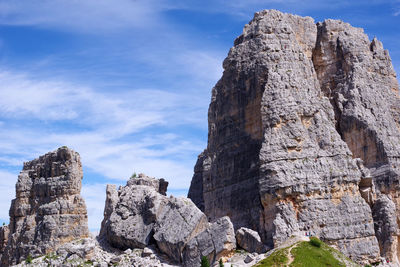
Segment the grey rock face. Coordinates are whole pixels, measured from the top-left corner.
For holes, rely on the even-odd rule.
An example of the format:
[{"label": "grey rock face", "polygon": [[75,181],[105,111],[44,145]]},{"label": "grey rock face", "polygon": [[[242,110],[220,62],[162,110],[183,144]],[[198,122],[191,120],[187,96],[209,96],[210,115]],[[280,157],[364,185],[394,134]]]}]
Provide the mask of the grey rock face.
[{"label": "grey rock face", "polygon": [[[329,97],[334,108],[337,128],[346,143],[355,157],[361,158],[371,174],[375,188],[378,192],[391,196],[395,203],[399,203],[400,145],[400,133],[399,128],[400,108],[399,87],[388,51],[383,49],[382,43],[375,38],[370,42],[362,29],[353,28],[349,24],[331,20],[327,20],[317,25],[319,33],[314,58],[314,63],[323,93]],[[399,237],[397,231],[390,231],[390,240],[380,240],[381,234],[376,234],[381,245],[381,256],[392,255],[388,258],[393,262],[398,262],[396,251],[400,251],[398,244]],[[383,221],[379,216],[386,213],[386,208],[379,203],[373,210],[375,218],[379,223]],[[395,204],[396,208],[395,215],[399,221],[400,208],[399,204]],[[383,207],[383,212],[379,211],[376,207]]]},{"label": "grey rock face", "polygon": [[[236,228],[245,227],[257,230],[263,242],[269,246],[277,246],[293,234],[312,232],[328,243],[336,246],[347,255],[359,262],[373,262],[388,251],[397,251],[397,232],[390,232],[392,245],[379,246],[382,242],[381,235],[375,236],[374,222],[386,213],[384,206],[374,204],[378,194],[389,194],[398,203],[400,127],[400,107],[397,81],[388,53],[376,38],[370,42],[362,30],[337,20],[328,20],[317,24],[309,17],[299,17],[269,9],[256,14],[237,39],[224,62],[224,73],[213,89],[209,113],[209,135],[207,149],[199,156],[189,194],[211,221],[228,214]],[[396,203],[396,217],[400,213]],[[392,262],[398,260],[392,255]]]},{"label": "grey rock face", "polygon": [[243,227],[236,231],[236,236],[237,244],[242,248],[251,253],[255,252],[260,254],[261,253],[265,253],[267,249],[264,244],[263,244],[259,235],[256,231]]},{"label": "grey rock face", "polygon": [[1,227],[0,228],[0,260],[1,258],[8,241],[9,229],[9,227],[5,225]]},{"label": "grey rock face", "polygon": [[127,186],[120,188],[117,192],[115,186],[107,186],[107,196],[104,215],[105,215],[102,225],[101,232],[112,246],[122,249],[133,248],[144,248],[149,244],[150,240],[154,233],[153,230],[154,226],[157,221],[157,216],[164,205],[166,201],[166,197],[162,195],[158,192],[158,183],[155,178],[145,177],[133,178],[128,181]]},{"label": "grey rock face", "polygon": [[61,245],[74,239],[87,237],[89,233],[87,223],[87,214],[85,202],[80,195],[82,175],[82,168],[79,154],[65,147],[53,151],[32,161],[24,163],[24,167],[19,176],[16,186],[16,198],[12,202],[10,210],[10,218],[8,242],[2,256],[2,266],[7,266],[21,262],[29,255],[33,257],[45,254],[55,250]]},{"label": "grey rock face", "polygon": [[107,228],[109,227],[108,223],[110,223],[109,219],[114,211],[116,206],[118,203],[119,199],[117,190],[115,185],[107,185],[106,188],[106,200],[104,214],[104,218],[101,225],[101,231],[99,235],[101,238],[105,236]]},{"label": "grey rock face", "polygon": [[184,248],[188,241],[202,231],[208,226],[208,222],[206,216],[197,208],[193,202],[186,198],[178,198],[170,197],[159,213],[156,220],[156,224],[154,228],[154,238],[156,241],[159,249],[177,262],[181,262],[181,255]]},{"label": "grey rock face", "polygon": [[[182,262],[182,253],[186,245],[200,233],[209,227],[208,219],[196,206],[189,198],[178,198],[165,196],[167,184],[164,180],[160,180],[142,175],[137,178],[132,178],[128,181],[126,186],[122,187],[117,191],[115,186],[108,186],[106,203],[101,232],[101,237],[105,239],[110,245],[121,249],[140,248],[144,248],[151,244],[156,244],[159,250],[167,255],[171,259],[176,262]],[[222,234],[227,232],[220,227],[221,234],[216,232],[216,226],[212,226],[210,231],[215,231],[214,235],[220,234],[220,240],[232,240]],[[223,224],[229,229],[233,229],[232,225],[229,220],[230,225]],[[234,244],[236,242],[233,235]]]},{"label": "grey rock face", "polygon": [[228,217],[222,217],[212,224],[207,227],[207,229],[200,233],[194,238],[189,241],[185,248],[183,252],[183,262],[184,266],[189,267],[196,267],[200,265],[202,256],[206,256],[209,260],[211,264],[212,264],[220,259],[221,257],[226,256],[236,248],[236,242],[233,225]]},{"label": "grey rock face", "polygon": [[397,251],[393,249],[397,247],[392,244],[397,244],[398,226],[396,212],[396,207],[394,202],[389,197],[385,195],[381,195],[376,201],[373,206],[373,213],[375,226],[375,230],[381,249],[384,253],[382,256],[387,259],[393,259],[397,257]]}]

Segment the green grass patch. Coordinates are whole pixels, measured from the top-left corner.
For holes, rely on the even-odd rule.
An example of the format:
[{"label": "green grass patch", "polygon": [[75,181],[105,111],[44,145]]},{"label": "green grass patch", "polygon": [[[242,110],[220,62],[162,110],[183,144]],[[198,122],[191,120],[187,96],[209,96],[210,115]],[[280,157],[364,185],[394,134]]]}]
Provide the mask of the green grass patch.
[{"label": "green grass patch", "polygon": [[332,249],[323,243],[322,241],[318,240],[319,248],[317,244],[316,246],[317,241],[303,242],[299,243],[297,247],[293,248],[291,251],[292,256],[295,260],[289,265],[292,267],[317,267],[321,266],[338,267],[345,267],[345,264],[340,262],[339,260],[335,258],[332,252]]},{"label": "green grass patch", "polygon": [[[309,242],[303,241],[304,242],[299,242],[292,246],[276,250],[266,258],[252,267],[320,267],[324,266],[331,267],[346,267],[346,263],[349,266],[360,266],[353,262],[343,254],[331,247],[327,245],[316,237],[312,237]],[[289,264],[289,258],[291,257],[294,260]]]},{"label": "green grass patch", "polygon": [[322,246],[323,242],[316,237],[310,237],[310,244],[316,247],[320,248]]},{"label": "green grass patch", "polygon": [[269,256],[265,259],[253,266],[257,267],[282,267],[286,266],[289,260],[287,255],[288,253],[289,248],[283,248],[285,249],[281,249],[274,252]]}]

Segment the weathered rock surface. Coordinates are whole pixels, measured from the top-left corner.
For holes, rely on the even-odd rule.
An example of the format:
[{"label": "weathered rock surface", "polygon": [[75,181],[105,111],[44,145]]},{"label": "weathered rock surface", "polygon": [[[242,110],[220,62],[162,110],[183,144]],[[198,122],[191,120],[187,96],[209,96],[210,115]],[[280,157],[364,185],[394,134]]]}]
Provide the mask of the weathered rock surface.
[{"label": "weathered rock surface", "polygon": [[236,249],[236,242],[233,225],[228,217],[222,217],[212,224],[205,230],[189,241],[185,248],[183,252],[183,265],[187,267],[196,267],[200,265],[202,256],[206,256],[212,264],[221,258],[221,257],[228,256],[232,251]]},{"label": "weathered rock surface", "polygon": [[33,259],[31,264],[23,263],[16,266],[49,267],[47,266],[62,267],[91,266],[105,267],[112,266],[130,267],[133,266],[140,266],[145,267],[149,266],[156,267],[177,267],[177,265],[172,264],[165,255],[163,255],[158,251],[154,251],[149,248],[144,248],[147,250],[153,252],[148,256],[142,256],[144,249],[129,249],[124,251],[108,247],[100,243],[94,238],[85,238],[72,241],[63,245],[56,251],[37,258]]},{"label": "weathered rock surface", "polygon": [[[300,17],[273,10],[266,10],[255,14],[254,18],[244,29],[242,35],[238,37],[223,64],[224,74],[213,89],[209,113],[209,132],[207,149],[199,156],[189,192],[189,196],[211,221],[229,215],[236,229],[243,227],[257,230],[263,242],[269,246],[277,246],[294,234],[310,232],[338,248],[353,259],[360,262],[375,262],[381,255],[397,261],[398,250],[398,231],[393,231],[391,222],[383,223],[389,227],[379,228],[386,233],[376,235],[378,221],[387,217],[387,205],[374,204],[381,194],[389,194],[396,207],[395,215],[399,217],[399,185],[400,107],[397,80],[388,53],[376,38],[370,42],[362,30],[336,20],[329,20],[316,24],[310,17]],[[390,235],[389,241],[382,240]]]},{"label": "weathered rock surface", "polygon": [[242,227],[236,231],[236,236],[237,244],[242,248],[251,253],[255,252],[258,253],[265,253],[267,250],[266,246],[263,243],[259,235],[256,231],[243,227]]},{"label": "weathered rock surface", "polygon": [[[212,260],[219,259],[226,252],[232,251],[236,246],[233,226],[228,217],[222,218],[213,224],[209,224],[207,218],[190,199],[183,197],[179,198],[165,196],[166,190],[166,182],[140,174],[138,178],[131,178],[126,185],[118,190],[113,186],[108,186],[106,203],[101,232],[101,238],[105,239],[111,246],[122,249],[144,248],[150,245],[156,245],[158,249],[176,263],[195,262],[199,261],[199,254],[193,255],[183,251],[189,251],[188,246],[199,251]],[[198,247],[194,244],[199,240],[212,244],[207,251],[205,246]]]},{"label": "weathered rock surface", "polygon": [[378,239],[381,251],[385,251],[383,257],[387,259],[393,259],[397,257],[397,253],[396,249],[398,246],[397,241],[398,226],[396,212],[396,208],[395,203],[391,200],[390,196],[385,195],[381,195],[374,204],[372,209],[374,218],[376,235]]},{"label": "weathered rock surface", "polygon": [[20,174],[16,186],[16,197],[12,202],[10,210],[10,219],[8,241],[2,256],[2,266],[7,266],[21,262],[29,255],[33,257],[45,254],[55,250],[61,245],[74,239],[87,237],[89,233],[87,223],[87,214],[85,202],[80,195],[82,175],[82,168],[79,154],[66,147],[62,147],[39,158],[25,163],[23,169]]},{"label": "weathered rock surface", "polygon": [[6,225],[2,225],[4,226],[0,227],[0,260],[1,258],[8,241],[9,229],[10,228]]},{"label": "weathered rock surface", "polygon": [[181,255],[184,248],[189,241],[208,226],[208,222],[206,217],[195,205],[190,199],[170,197],[168,201],[160,211],[158,215],[154,229],[154,238],[156,241],[159,249],[177,262],[181,262]]},{"label": "weathered rock surface", "polygon": [[[371,174],[376,190],[381,193],[390,195],[395,203],[396,209],[395,216],[400,219],[399,179],[400,169],[400,101],[398,84],[388,51],[383,49],[382,43],[375,38],[371,42],[361,29],[354,28],[346,23],[330,20],[326,20],[325,22],[318,24],[318,37],[314,57],[314,65],[321,84],[321,89],[325,95],[329,97],[335,112],[336,126],[342,137],[352,152],[354,157],[361,158]],[[380,244],[386,243],[381,249],[381,255],[388,258],[392,261],[398,262],[397,256],[400,251],[398,244],[399,234],[397,230],[390,232],[390,241],[381,238],[381,234],[377,235]],[[373,210],[375,219],[381,222],[379,218],[380,211],[375,207]],[[380,226],[375,223],[376,231]]]}]

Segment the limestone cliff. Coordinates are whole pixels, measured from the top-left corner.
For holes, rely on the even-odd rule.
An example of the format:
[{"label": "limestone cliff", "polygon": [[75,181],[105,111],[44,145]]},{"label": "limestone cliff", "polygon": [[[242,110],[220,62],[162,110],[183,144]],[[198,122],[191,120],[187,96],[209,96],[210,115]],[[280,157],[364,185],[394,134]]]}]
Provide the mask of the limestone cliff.
[{"label": "limestone cliff", "polygon": [[[371,43],[362,30],[340,21],[330,20],[315,24],[312,18],[296,16],[273,10],[267,10],[257,13],[235,42],[223,64],[224,73],[212,91],[212,97],[208,115],[209,123],[208,147],[199,157],[188,195],[211,221],[225,215],[229,216],[237,229],[243,226],[259,232],[263,242],[271,247],[279,245],[292,235],[310,232],[338,248],[347,255],[360,262],[373,262],[381,255],[397,262],[397,220],[388,220],[391,214],[399,215],[398,183],[400,122],[398,85],[388,53],[375,38]],[[387,194],[388,198],[382,198],[382,194]]]},{"label": "limestone cliff", "polygon": [[33,257],[45,254],[55,250],[62,244],[78,238],[83,238],[88,236],[87,214],[85,202],[80,195],[83,174],[79,154],[66,147],[62,147],[39,158],[25,163],[23,169],[19,175],[16,187],[16,197],[12,202],[10,210],[10,222],[7,231],[0,230],[0,241],[4,240],[1,233],[9,232],[4,245],[0,243],[0,251],[3,251],[1,266],[9,266],[20,262],[30,255]]}]

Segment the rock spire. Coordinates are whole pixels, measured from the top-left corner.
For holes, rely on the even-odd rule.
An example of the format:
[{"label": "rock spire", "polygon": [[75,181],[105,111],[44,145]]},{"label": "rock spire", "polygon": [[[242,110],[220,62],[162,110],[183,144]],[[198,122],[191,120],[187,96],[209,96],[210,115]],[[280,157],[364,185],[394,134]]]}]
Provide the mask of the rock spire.
[{"label": "rock spire", "polygon": [[[82,167],[79,154],[66,147],[61,147],[55,151],[46,154],[34,160],[24,163],[23,169],[19,175],[16,187],[16,197],[12,202],[10,210],[10,223],[6,230],[0,229],[0,241],[6,239],[4,243],[0,242],[0,253],[2,250],[2,266],[9,266],[25,260],[29,255],[33,257],[46,254],[57,249],[60,245],[78,238],[84,238],[88,236],[87,214],[85,202],[80,195],[82,177]],[[2,237],[3,233],[7,233],[7,237]]]}]

